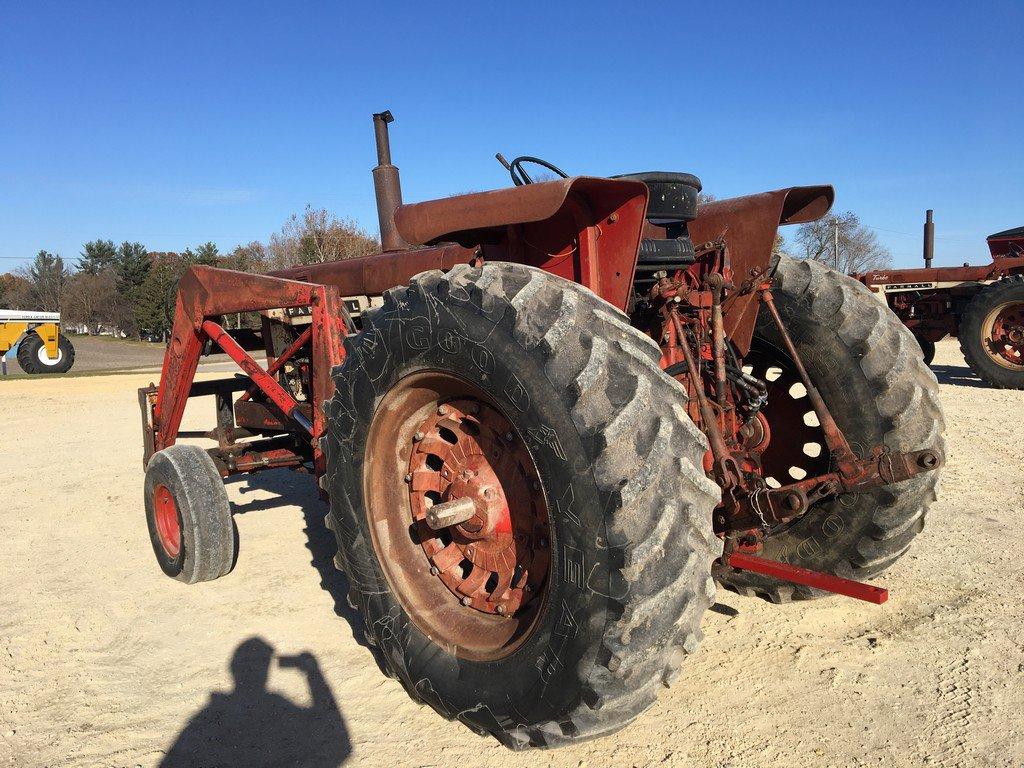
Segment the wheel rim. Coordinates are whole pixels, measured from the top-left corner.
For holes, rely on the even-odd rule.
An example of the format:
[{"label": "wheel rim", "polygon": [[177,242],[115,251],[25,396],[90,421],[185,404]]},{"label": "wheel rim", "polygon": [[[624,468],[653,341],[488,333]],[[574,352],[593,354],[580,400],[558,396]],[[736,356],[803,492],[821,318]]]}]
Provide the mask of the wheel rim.
[{"label": "wheel rim", "polygon": [[168,556],[173,559],[181,552],[181,530],[180,521],[174,498],[169,489],[163,485],[158,485],[154,490],[154,514],[157,532],[162,547]]},{"label": "wheel rim", "polygon": [[63,357],[63,351],[58,347],[57,358],[50,358],[46,350],[45,346],[40,346],[37,352],[37,357],[42,364],[48,366],[54,366],[59,364]]},{"label": "wheel rim", "polygon": [[988,315],[982,327],[982,347],[990,358],[1000,366],[1014,370],[1024,369],[1024,302],[1008,302],[994,308]]},{"label": "wheel rim", "polygon": [[754,441],[762,443],[754,449],[761,451],[762,472],[767,485],[777,487],[829,472],[830,459],[824,436],[805,388],[794,365],[784,352],[766,343],[762,343],[753,348],[745,360],[745,371],[766,383],[768,391],[767,404],[761,413],[770,428],[756,430]]},{"label": "wheel rim", "polygon": [[[476,387],[451,374],[430,372],[411,375],[398,383],[379,405],[367,439],[364,491],[374,548],[393,592],[422,632],[461,657],[483,660],[500,658],[514,651],[528,637],[545,602],[551,558],[551,531],[539,476],[526,443],[493,400]],[[436,531],[426,521],[431,506],[460,499],[472,500],[472,517]]]}]

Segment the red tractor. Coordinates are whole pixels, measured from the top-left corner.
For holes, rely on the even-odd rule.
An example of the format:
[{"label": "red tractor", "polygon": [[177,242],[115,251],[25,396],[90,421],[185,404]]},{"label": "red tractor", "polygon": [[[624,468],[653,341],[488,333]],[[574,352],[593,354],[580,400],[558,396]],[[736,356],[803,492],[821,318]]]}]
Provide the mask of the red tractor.
[{"label": "red tractor", "polygon": [[[700,181],[690,174],[653,172],[610,178],[572,177],[540,160],[555,180],[534,184],[523,156],[507,164],[513,187],[403,206],[388,141],[389,112],[374,115],[379,165],[374,170],[383,252],[366,258],[302,266],[263,276],[193,266],[180,283],[173,330],[159,386],[140,390],[145,436],[145,505],[154,552],[165,574],[188,583],[218,578],[231,570],[237,546],[223,477],[281,466],[314,474],[330,507],[326,519],[377,662],[417,700],[513,748],[551,747],[612,733],[644,712],[699,644],[701,615],[715,600],[715,585],[778,602],[840,593],[880,604],[887,591],[866,583],[904,555],[924,523],[944,458],[943,421],[935,379],[908,329],[859,282],[817,264],[772,255],[777,227],[824,216],[834,200],[830,186],[795,187],[697,205]],[[258,340],[223,329],[222,315],[262,311],[261,347],[269,357],[265,370],[247,352]],[[238,362],[245,376],[194,382],[200,355],[214,345]],[[214,396],[217,425],[208,431],[180,431],[187,399]],[[210,448],[176,442],[183,436],[216,441]]]},{"label": "red tractor", "polygon": [[958,337],[965,360],[978,377],[993,387],[1024,389],[1024,227],[998,232],[986,238],[993,260],[985,266],[932,267],[934,235],[933,211],[929,210],[926,217],[924,241],[925,268],[898,270],[879,270],[855,275],[908,326],[920,343],[927,363],[932,363],[936,342],[949,335]]}]

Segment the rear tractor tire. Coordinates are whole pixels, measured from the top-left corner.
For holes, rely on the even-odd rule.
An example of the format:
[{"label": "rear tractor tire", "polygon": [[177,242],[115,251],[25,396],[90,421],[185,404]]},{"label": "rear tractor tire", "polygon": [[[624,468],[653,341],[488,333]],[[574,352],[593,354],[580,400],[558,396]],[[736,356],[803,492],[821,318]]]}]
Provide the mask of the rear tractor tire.
[{"label": "rear tractor tire", "polygon": [[346,340],[347,358],[335,375],[336,393],[327,405],[325,488],[332,504],[326,523],[336,534],[342,568],[385,673],[399,679],[411,697],[482,734],[492,734],[509,748],[552,747],[608,734],[628,724],[656,700],[657,691],[675,677],[680,661],[700,643],[700,618],[715,596],[709,566],[722,550],[710,520],[720,492],[700,468],[707,441],[686,415],[686,392],[658,368],[659,348],[614,308],[580,286],[524,265],[490,263],[419,274],[405,287],[387,291],[382,307],[366,316],[361,333]]},{"label": "rear tractor tire", "polygon": [[958,335],[965,360],[976,375],[992,387],[1011,389],[1024,389],[1024,275],[1014,275],[986,286],[973,297],[960,319]]},{"label": "rear tractor tire", "polygon": [[42,339],[36,332],[30,331],[22,340],[18,347],[17,358],[20,366],[25,373],[32,374],[43,374],[47,373],[56,374],[66,373],[73,366],[75,358],[75,350],[69,338],[64,333],[60,333],[58,339],[58,354],[56,358],[51,358],[48,354]]},{"label": "rear tractor tire", "polygon": [[[872,446],[881,444],[896,452],[931,448],[943,449],[944,420],[935,376],[923,361],[917,340],[890,310],[880,304],[861,283],[813,261],[779,258],[772,291],[780,314],[812,381],[856,454],[864,458]],[[815,507],[789,525],[773,531],[765,538],[763,557],[858,580],[874,578],[901,557],[924,526],[927,508],[935,498],[938,472],[932,471],[891,486],[882,486],[865,493],[844,495]],[[808,398],[768,312],[760,312],[748,363],[753,375],[769,383],[768,405],[763,412],[771,426],[771,440],[761,459],[767,482],[775,487],[831,471],[829,453]],[[723,586],[746,595],[756,595],[777,602],[826,596],[830,593],[745,571],[727,569],[716,574]]]},{"label": "rear tractor tire", "polygon": [[150,458],[145,475],[145,501],[146,515],[151,541],[158,563],[166,575],[189,584],[216,579],[230,572],[235,562],[237,539],[229,503],[223,481],[209,453],[194,445],[176,444],[157,452]]}]

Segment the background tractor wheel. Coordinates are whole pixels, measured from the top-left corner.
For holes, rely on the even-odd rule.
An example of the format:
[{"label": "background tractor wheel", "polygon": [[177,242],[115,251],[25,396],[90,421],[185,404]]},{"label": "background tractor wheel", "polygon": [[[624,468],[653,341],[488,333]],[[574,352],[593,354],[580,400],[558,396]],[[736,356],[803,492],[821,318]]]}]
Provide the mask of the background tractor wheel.
[{"label": "background tractor wheel", "polygon": [[145,474],[145,508],[150,537],[158,561],[165,574],[188,584],[220,578],[232,569],[236,553],[236,534],[223,481],[208,453],[197,446],[185,444],[176,444],[157,452],[150,459]]},{"label": "background tractor wheel", "polygon": [[[897,452],[943,447],[944,422],[934,374],[925,365],[916,339],[891,311],[876,301],[861,283],[814,262],[779,258],[773,291],[777,306],[807,371],[856,454],[863,457],[871,447],[881,443]],[[809,513],[765,537],[764,557],[861,581],[875,577],[902,556],[924,524],[927,507],[934,500],[938,472],[928,472],[892,486],[883,486],[866,493],[845,495],[814,507]],[[810,402],[767,311],[759,314],[752,350],[745,363],[754,375],[768,382],[769,401],[765,411],[772,438],[762,457],[767,482],[775,487],[829,471],[830,458]],[[758,595],[776,602],[823,596],[829,593],[755,574],[728,569],[716,574],[723,585],[743,594]]]},{"label": "background tractor wheel", "polygon": [[18,348],[17,356],[19,364],[24,372],[30,374],[55,373],[65,373],[72,367],[75,357],[75,350],[70,340],[66,334],[60,333],[58,340],[58,354],[55,359],[49,357],[42,339],[37,333],[30,331],[22,340]]},{"label": "background tractor wheel", "polygon": [[[335,377],[336,393],[328,405],[326,489],[332,502],[327,522],[338,538],[338,563],[352,583],[351,600],[363,613],[367,635],[386,673],[399,679],[413,698],[513,748],[551,747],[614,732],[647,708],[701,638],[698,622],[715,595],[709,565],[722,550],[710,520],[720,492],[700,469],[707,442],[685,413],[686,392],[656,366],[661,351],[617,310],[576,284],[523,265],[492,263],[424,273],[385,294],[383,307],[367,316],[361,334],[346,340],[347,358]],[[435,517],[448,521],[438,529],[429,522]]]},{"label": "background tractor wheel", "polygon": [[1016,275],[998,281],[984,288],[972,298],[961,318],[958,333],[962,352],[968,364],[977,376],[993,387],[1024,390],[1024,275]]}]

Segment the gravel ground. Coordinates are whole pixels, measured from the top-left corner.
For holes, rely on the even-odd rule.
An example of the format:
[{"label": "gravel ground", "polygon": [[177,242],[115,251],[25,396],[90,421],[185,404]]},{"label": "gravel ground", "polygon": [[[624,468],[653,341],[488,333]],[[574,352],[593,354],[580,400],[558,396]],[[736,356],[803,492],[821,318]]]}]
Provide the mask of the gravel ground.
[{"label": "gravel ground", "polygon": [[[162,576],[152,556],[142,510],[141,446],[135,388],[149,382],[150,374],[0,381],[0,543],[0,765],[33,766],[269,765],[578,766],[626,765],[769,766],[1020,766],[1024,760],[1024,577],[1017,552],[1006,546],[1024,525],[1024,392],[988,390],[971,376],[952,341],[940,343],[935,367],[947,416],[949,457],[938,502],[911,552],[884,575],[892,598],[881,608],[839,598],[780,607],[726,593],[705,619],[706,642],[653,709],[617,736],[553,752],[514,754],[411,702],[396,682],[383,677],[358,639],[358,624],[343,600],[344,579],[331,568],[332,544],[321,524],[325,511],[309,478],[284,472],[265,473],[228,484],[242,544],[237,568],[218,582],[188,587]],[[191,403],[185,428],[211,424],[212,402]]]}]

